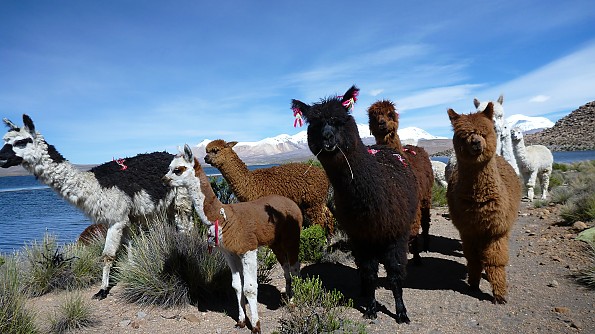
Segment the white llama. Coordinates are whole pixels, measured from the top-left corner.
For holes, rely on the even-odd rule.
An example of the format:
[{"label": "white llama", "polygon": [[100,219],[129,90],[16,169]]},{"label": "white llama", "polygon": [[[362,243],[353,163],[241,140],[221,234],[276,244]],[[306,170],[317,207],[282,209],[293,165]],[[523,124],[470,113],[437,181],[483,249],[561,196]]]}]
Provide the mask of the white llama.
[{"label": "white llama", "polygon": [[448,182],[445,175],[446,163],[439,161],[431,160],[432,170],[434,175],[434,179],[436,183],[440,185],[444,188],[447,188]]},{"label": "white llama", "polygon": [[136,224],[147,223],[153,214],[166,212],[170,218],[176,216],[176,223],[180,229],[189,229],[192,225],[191,201],[186,191],[176,193],[161,183],[161,176],[166,172],[173,155],[163,152],[140,155],[117,162],[113,161],[96,167],[88,171],[79,171],[60,154],[53,146],[48,144],[40,133],[36,131],[30,116],[23,115],[24,126],[20,128],[7,119],[3,120],[9,128],[3,139],[5,143],[0,152],[0,167],[6,168],[17,165],[21,165],[39,180],[52,188],[68,201],[79,208],[94,222],[108,226],[105,244],[102,255],[104,260],[101,289],[93,297],[97,299],[104,299],[110,291],[109,277],[111,268],[116,255],[116,251],[120,248],[124,231],[132,223]]},{"label": "white llama", "polygon": [[503,95],[500,95],[496,102],[493,101],[481,102],[475,97],[473,102],[477,112],[483,111],[489,102],[493,102],[494,112],[494,128],[496,132],[497,145],[496,149],[496,153],[504,158],[514,169],[517,175],[521,175],[520,174],[514,154],[510,137],[510,129],[504,117],[503,102]]},{"label": "white llama", "polygon": [[552,172],[553,156],[550,150],[546,147],[542,145],[535,145],[525,146],[522,129],[518,127],[511,129],[511,136],[514,153],[525,185],[527,188],[527,197],[531,202],[534,197],[534,189],[536,180],[538,176],[541,186],[541,199],[546,199],[548,192],[549,180]]},{"label": "white llama", "polygon": [[239,308],[238,320],[235,327],[243,328],[246,324],[246,319],[242,291],[250,307],[252,327],[252,333],[260,333],[261,328],[257,310],[257,295],[258,291],[257,274],[257,248],[266,245],[270,247],[283,269],[286,283],[285,290],[288,297],[292,296],[291,277],[299,275],[300,265],[298,258],[300,237],[303,217],[299,207],[291,199],[277,195],[270,195],[251,201],[232,204],[223,204],[216,196],[204,171],[188,145],[185,145],[184,150],[172,160],[167,173],[163,178],[164,183],[174,187],[186,188],[191,196],[197,213],[201,219],[209,228],[209,243],[219,246],[232,272],[232,286],[235,290]]}]

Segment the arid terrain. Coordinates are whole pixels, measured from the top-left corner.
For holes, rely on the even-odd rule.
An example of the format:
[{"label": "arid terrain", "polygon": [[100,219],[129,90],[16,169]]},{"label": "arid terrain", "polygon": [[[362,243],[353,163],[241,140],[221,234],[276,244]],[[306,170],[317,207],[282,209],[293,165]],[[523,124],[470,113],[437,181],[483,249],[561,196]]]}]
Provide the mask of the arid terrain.
[{"label": "arid terrain", "polygon": [[[302,265],[302,275],[319,275],[327,289],[337,289],[354,301],[355,307],[347,310],[345,316],[365,323],[368,333],[595,333],[595,292],[575,283],[571,275],[589,264],[588,248],[584,242],[575,240],[577,232],[573,227],[560,224],[557,207],[535,208],[523,201],[510,243],[510,263],[507,269],[509,288],[508,304],[494,306],[490,300],[491,291],[488,281],[481,281],[481,295],[470,293],[465,281],[466,269],[457,232],[446,216],[447,208],[432,209],[431,251],[423,254],[423,266],[409,266],[403,297],[412,323],[400,326],[393,320],[394,302],[391,292],[387,290],[383,271],[376,295],[381,305],[378,320],[365,322],[359,309],[361,304],[358,298],[359,279],[353,263]],[[90,333],[251,333],[248,329],[234,329],[236,308],[234,300],[207,303],[220,306],[190,306],[179,309],[148,308],[122,302],[117,285],[105,301],[90,300],[98,286],[82,291],[92,306],[97,325],[77,332]],[[279,326],[278,321],[283,314],[279,291],[283,285],[281,270],[277,267],[271,283],[261,285],[259,291],[259,308],[263,333],[271,333]],[[47,315],[53,313],[66,294],[58,293],[32,299],[29,306],[39,311],[39,327],[47,328]]]}]

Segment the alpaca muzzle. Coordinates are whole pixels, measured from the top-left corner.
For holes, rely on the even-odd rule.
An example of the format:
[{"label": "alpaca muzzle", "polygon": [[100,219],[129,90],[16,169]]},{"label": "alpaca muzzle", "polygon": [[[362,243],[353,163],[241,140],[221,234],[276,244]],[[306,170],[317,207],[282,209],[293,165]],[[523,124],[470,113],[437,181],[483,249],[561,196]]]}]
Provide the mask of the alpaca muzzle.
[{"label": "alpaca muzzle", "polygon": [[2,168],[6,168],[18,165],[20,165],[22,161],[22,158],[16,155],[11,144],[5,144],[0,151],[0,167]]},{"label": "alpaca muzzle", "polygon": [[324,150],[330,152],[335,150],[337,146],[336,139],[333,129],[330,125],[327,124],[323,129],[322,133],[323,141],[323,146]]}]

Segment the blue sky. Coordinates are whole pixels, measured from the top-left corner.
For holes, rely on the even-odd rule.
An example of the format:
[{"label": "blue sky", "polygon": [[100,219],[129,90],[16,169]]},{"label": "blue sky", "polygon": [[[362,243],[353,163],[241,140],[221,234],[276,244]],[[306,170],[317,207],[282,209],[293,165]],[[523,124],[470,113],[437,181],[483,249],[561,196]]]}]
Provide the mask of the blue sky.
[{"label": "blue sky", "polygon": [[545,116],[554,122],[595,97],[595,5],[592,0],[534,1],[274,1],[53,1],[1,0],[0,5],[0,115],[20,124],[23,112],[30,115],[45,138],[73,163],[98,163],[146,152],[165,150],[173,153],[183,143],[195,144],[206,138],[242,141],[254,141],[284,133],[294,134],[306,128],[294,128],[290,102],[293,97],[308,103],[343,92],[354,83],[361,88],[360,98],[353,112],[358,123],[367,123],[366,108],[377,99],[393,99],[401,113],[401,127],[417,126],[435,135],[451,137],[447,108],[467,113],[473,110],[472,99],[493,100],[503,93],[505,115]]}]

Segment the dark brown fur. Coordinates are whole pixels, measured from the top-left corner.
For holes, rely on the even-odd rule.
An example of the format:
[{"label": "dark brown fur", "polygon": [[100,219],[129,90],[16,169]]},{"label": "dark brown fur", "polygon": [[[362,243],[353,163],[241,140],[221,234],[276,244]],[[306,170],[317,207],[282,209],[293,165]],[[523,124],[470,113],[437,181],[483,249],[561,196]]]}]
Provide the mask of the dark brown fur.
[{"label": "dark brown fur", "polygon": [[423,243],[423,250],[428,252],[429,244],[429,231],[431,219],[430,212],[432,204],[432,188],[434,180],[430,158],[427,152],[421,147],[410,145],[402,146],[400,139],[397,132],[399,125],[399,121],[395,106],[391,101],[385,100],[374,102],[368,109],[369,123],[370,130],[375,139],[377,144],[389,146],[398,151],[402,154],[406,162],[410,164],[415,175],[418,188],[419,198],[419,208],[417,216],[412,226],[411,237],[412,249],[416,262],[420,262],[419,252],[417,248],[417,237],[421,227],[424,238]]},{"label": "dark brown fur", "polygon": [[493,106],[490,102],[484,111],[461,116],[451,109],[447,111],[454,130],[453,144],[458,163],[450,178],[447,190],[447,197],[451,220],[460,233],[468,270],[468,283],[472,289],[478,290],[482,271],[485,270],[493,291],[494,303],[506,303],[507,285],[505,268],[509,260],[509,236],[517,215],[521,197],[521,184],[513,168],[500,156],[496,156],[496,136],[493,124]]},{"label": "dark brown fur", "polygon": [[329,233],[333,233],[333,217],[326,204],[330,185],[325,173],[322,169],[302,163],[290,163],[268,168],[257,169],[250,171],[234,150],[235,142],[229,142],[219,139],[209,143],[206,148],[205,161],[220,171],[229,184],[234,193],[241,202],[250,201],[265,196],[274,194],[283,196],[291,199],[301,208],[312,224],[317,224],[326,229]]}]

